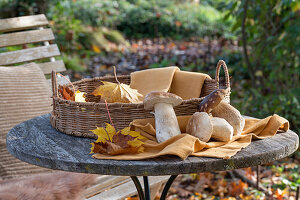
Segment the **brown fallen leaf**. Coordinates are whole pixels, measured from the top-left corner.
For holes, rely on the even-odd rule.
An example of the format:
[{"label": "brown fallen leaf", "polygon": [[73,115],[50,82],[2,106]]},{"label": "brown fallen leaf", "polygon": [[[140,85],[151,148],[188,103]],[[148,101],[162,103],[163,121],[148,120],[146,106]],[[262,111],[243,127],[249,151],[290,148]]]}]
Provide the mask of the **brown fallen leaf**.
[{"label": "brown fallen leaf", "polygon": [[107,123],[105,128],[101,127],[101,128],[97,127],[97,129],[91,131],[98,136],[98,138],[95,142],[91,143],[92,145],[91,149],[91,153],[101,153],[111,155],[125,154],[129,154],[141,152],[145,149],[142,145],[145,143],[141,140],[145,139],[144,137],[139,134],[139,132],[133,131],[132,132],[128,126],[120,131],[116,132],[115,128],[111,125]]},{"label": "brown fallen leaf", "polygon": [[143,148],[132,147],[130,146],[123,148],[120,146],[114,143],[110,142],[106,142],[104,143],[95,143],[94,149],[93,152],[96,153],[101,153],[111,155],[127,154],[131,154],[141,152]]},{"label": "brown fallen leaf", "polygon": [[239,182],[238,183],[234,182],[231,183],[231,186],[230,195],[235,196],[237,196],[245,192],[244,191],[247,187],[248,189],[248,184],[243,182],[244,181],[239,180]]},{"label": "brown fallen leaf", "polygon": [[74,101],[75,101],[75,96],[73,91],[68,87],[61,85],[59,85],[58,90],[61,95],[63,99]]},{"label": "brown fallen leaf", "polygon": [[85,93],[78,90],[77,90],[74,95],[73,89],[72,91],[70,88],[63,85],[59,85],[58,90],[61,95],[63,99],[79,102],[86,102],[85,97]]}]

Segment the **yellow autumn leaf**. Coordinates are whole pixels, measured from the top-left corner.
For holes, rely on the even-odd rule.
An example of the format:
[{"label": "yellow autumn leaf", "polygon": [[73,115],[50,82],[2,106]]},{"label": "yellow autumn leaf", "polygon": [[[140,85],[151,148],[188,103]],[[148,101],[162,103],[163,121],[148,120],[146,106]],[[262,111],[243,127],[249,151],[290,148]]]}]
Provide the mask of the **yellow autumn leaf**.
[{"label": "yellow autumn leaf", "polygon": [[135,89],[130,88],[130,86],[122,83],[114,83],[110,82],[102,81],[103,85],[101,85],[97,88],[94,90],[92,94],[96,96],[100,96],[105,99],[108,103],[120,102],[121,103],[138,103],[143,102],[139,99],[144,96],[142,95]]},{"label": "yellow autumn leaf", "polygon": [[140,146],[137,152],[139,153],[144,152],[144,148],[145,150],[144,146]]},{"label": "yellow autumn leaf", "polygon": [[122,83],[119,82],[116,75],[115,66],[114,68],[114,72],[115,78],[117,83],[108,82],[106,81],[102,81],[103,85],[101,85],[94,90],[92,94],[95,96],[102,96],[100,97],[104,99],[109,103],[113,103],[117,102],[124,103],[141,103],[143,95],[139,93],[136,89],[132,89],[129,85]]},{"label": "yellow autumn leaf", "polygon": [[101,52],[100,48],[96,45],[92,45],[92,48],[95,53],[100,53]]},{"label": "yellow autumn leaf", "polygon": [[106,129],[105,129],[107,133],[109,135],[109,139],[112,143],[113,136],[116,134],[116,131],[114,127],[110,124],[106,123]]},{"label": "yellow autumn leaf", "polygon": [[91,150],[89,154],[93,154],[94,153],[95,143],[93,142],[94,143],[89,143],[93,146],[89,149]]},{"label": "yellow autumn leaf", "polygon": [[127,144],[128,144],[133,147],[138,147],[142,145],[143,144],[145,143],[137,138],[134,138],[136,139],[127,142]]},{"label": "yellow autumn leaf", "polygon": [[97,128],[93,130],[89,130],[98,136],[98,139],[97,137],[96,143],[100,142],[104,143],[108,140],[109,142],[110,140],[106,131],[103,127],[97,127]]},{"label": "yellow autumn leaf", "polygon": [[112,141],[113,137],[116,133],[116,132],[115,128],[111,125],[107,123],[106,124],[106,128],[100,127],[101,128],[97,127],[97,128],[93,130],[89,130],[91,131],[98,136],[98,137],[96,141],[96,143],[100,142],[105,143],[107,141],[113,142]]},{"label": "yellow autumn leaf", "polygon": [[125,135],[129,135],[135,138],[140,139],[146,139],[146,138],[142,136],[139,132],[133,131],[130,130],[130,127],[127,127],[121,130],[121,134]]},{"label": "yellow autumn leaf", "polygon": [[75,102],[86,102],[85,97],[85,92],[80,92],[78,89],[75,93]]}]

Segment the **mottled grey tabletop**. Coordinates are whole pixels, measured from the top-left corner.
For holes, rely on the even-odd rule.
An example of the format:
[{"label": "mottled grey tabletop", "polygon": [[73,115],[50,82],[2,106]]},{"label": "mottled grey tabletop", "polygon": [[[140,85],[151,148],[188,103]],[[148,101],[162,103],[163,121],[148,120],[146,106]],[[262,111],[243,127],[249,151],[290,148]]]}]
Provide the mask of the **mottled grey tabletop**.
[{"label": "mottled grey tabletop", "polygon": [[266,163],[283,158],[291,154],[298,149],[299,142],[299,138],[296,133],[290,131],[283,133],[279,133],[270,138],[262,140],[255,140],[247,147],[243,149],[234,156],[227,160],[214,158],[196,157],[190,157],[183,161],[180,158],[172,156],[165,156],[153,159],[138,161],[126,161],[93,159],[89,153],[91,145],[92,139],[75,137],[67,135],[58,131],[51,126],[49,118],[51,114],[48,114],[26,121],[18,125],[11,129],[7,136],[7,148],[9,152],[17,158],[26,162],[48,168],[69,171],[110,175],[139,176],[173,175],[191,173],[218,171],[249,167]]}]

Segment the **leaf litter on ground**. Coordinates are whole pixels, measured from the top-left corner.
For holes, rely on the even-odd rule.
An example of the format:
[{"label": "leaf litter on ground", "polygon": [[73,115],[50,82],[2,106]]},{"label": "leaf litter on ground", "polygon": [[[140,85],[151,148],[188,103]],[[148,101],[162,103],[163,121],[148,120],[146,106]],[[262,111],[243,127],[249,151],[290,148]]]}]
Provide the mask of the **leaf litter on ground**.
[{"label": "leaf litter on ground", "polygon": [[[176,178],[169,191],[167,198],[167,200],[295,200],[297,186],[300,186],[300,157],[294,156],[290,157],[264,165],[260,167],[260,184],[266,187],[270,191],[270,195],[267,195],[261,191],[257,190],[255,187],[248,184],[236,177],[232,177],[232,173],[224,171],[208,173],[190,174],[180,175]],[[256,167],[249,167],[251,168],[239,169],[243,171],[242,175],[255,182],[257,177],[256,171]],[[160,199],[160,193],[156,193],[155,200]]]}]

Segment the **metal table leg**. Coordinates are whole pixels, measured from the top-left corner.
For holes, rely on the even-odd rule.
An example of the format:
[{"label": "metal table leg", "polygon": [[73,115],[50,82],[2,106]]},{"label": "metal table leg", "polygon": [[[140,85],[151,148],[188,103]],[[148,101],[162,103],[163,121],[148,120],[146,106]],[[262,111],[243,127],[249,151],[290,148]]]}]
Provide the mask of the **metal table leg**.
[{"label": "metal table leg", "polygon": [[[143,191],[142,187],[137,177],[135,176],[131,176],[132,179],[136,187],[140,200],[150,200],[150,188],[148,178],[148,176],[143,176],[144,186],[145,191]],[[171,176],[164,187],[160,200],[165,200],[165,199],[170,188],[172,184],[178,175],[171,175]]]},{"label": "metal table leg", "polygon": [[150,200],[150,188],[148,178],[147,176],[143,176],[144,186],[145,198],[146,200]]},{"label": "metal table leg", "polygon": [[137,177],[135,176],[131,176],[131,178],[133,181],[136,187],[138,194],[140,200],[145,200],[145,194],[144,196],[143,190],[139,181]]},{"label": "metal table leg", "polygon": [[165,199],[170,188],[172,184],[178,175],[171,175],[171,176],[167,182],[163,190],[160,200],[165,200]]}]

